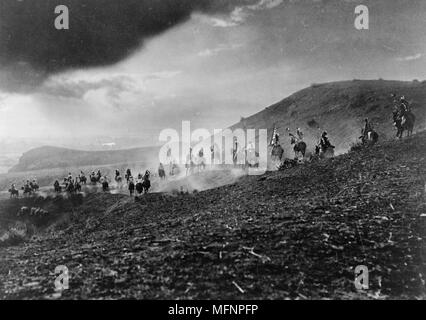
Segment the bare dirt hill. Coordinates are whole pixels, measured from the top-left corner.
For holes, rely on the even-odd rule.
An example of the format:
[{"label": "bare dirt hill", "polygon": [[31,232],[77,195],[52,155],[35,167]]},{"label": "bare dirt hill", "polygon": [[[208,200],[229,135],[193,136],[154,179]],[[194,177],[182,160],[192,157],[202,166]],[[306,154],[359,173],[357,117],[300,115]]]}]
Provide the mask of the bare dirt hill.
[{"label": "bare dirt hill", "polygon": [[[409,139],[382,143],[371,148],[354,151],[333,159],[311,163],[283,171],[268,173],[262,176],[246,176],[231,185],[192,194],[150,194],[136,201],[124,195],[90,194],[72,209],[72,223],[16,246],[0,247],[0,298],[118,298],[253,299],[364,298],[368,299],[411,298],[425,299],[426,262],[424,256],[426,233],[426,132]],[[54,291],[54,268],[58,265],[68,266],[70,273],[70,288],[60,295]],[[358,293],[354,286],[354,268],[362,264],[369,268],[370,290]]]}]

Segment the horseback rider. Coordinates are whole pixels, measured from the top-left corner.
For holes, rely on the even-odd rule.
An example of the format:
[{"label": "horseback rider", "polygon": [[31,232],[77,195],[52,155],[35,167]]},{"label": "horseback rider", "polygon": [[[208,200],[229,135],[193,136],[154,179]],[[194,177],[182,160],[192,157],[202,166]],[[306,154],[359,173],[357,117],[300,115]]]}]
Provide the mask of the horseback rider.
[{"label": "horseback rider", "polygon": [[132,178],[131,170],[128,168],[126,171],[125,177],[127,182],[128,183],[129,183],[131,176]]},{"label": "horseback rider", "polygon": [[298,140],[296,136],[290,131],[290,128],[288,128],[285,130],[289,133],[290,141],[291,139],[291,144],[297,143],[297,139]]},{"label": "horseback rider", "polygon": [[271,146],[278,146],[279,142],[279,134],[277,129],[275,125],[274,126],[272,136],[270,143]]},{"label": "horseback rider", "polygon": [[373,131],[373,127],[371,123],[368,118],[365,118],[365,122],[364,127],[362,131],[361,141],[362,140],[364,142],[368,140],[368,137],[369,133]]},{"label": "horseback rider", "polygon": [[164,167],[162,163],[160,163],[159,166],[158,170],[158,174],[161,179],[165,179],[166,178],[165,171]]},{"label": "horseback rider", "polygon": [[135,189],[135,184],[133,180],[133,177],[131,176],[129,176],[129,182],[128,187],[130,195],[131,196],[133,196]]},{"label": "horseback rider", "polygon": [[12,184],[10,190],[9,188],[10,198],[19,197],[19,192],[15,185],[16,184]]},{"label": "horseback rider", "polygon": [[143,180],[149,180],[150,178],[150,174],[151,174],[149,170],[146,170],[145,174],[144,175]]},{"label": "horseback rider", "polygon": [[193,166],[192,149],[191,147],[189,150],[189,153],[186,158],[186,165],[185,163],[186,171],[186,175],[191,172]]},{"label": "horseback rider", "polygon": [[405,96],[401,96],[400,101],[400,105],[401,109],[404,114],[410,111],[410,107],[409,103],[405,98]]},{"label": "horseback rider", "polygon": [[335,148],[330,142],[328,138],[328,135],[326,131],[324,131],[321,137],[320,144],[320,146],[324,153],[328,148]]},{"label": "horseback rider", "polygon": [[102,184],[102,188],[103,192],[107,192],[109,189],[108,179],[105,177],[106,178],[102,177],[103,179]]},{"label": "horseback rider", "polygon": [[139,173],[137,178],[137,182],[142,182],[143,178],[143,177],[141,173]]},{"label": "horseback rider", "polygon": [[238,155],[238,142],[237,137],[234,137],[233,140],[233,147],[231,151],[232,153],[233,163],[235,167],[237,165]]},{"label": "horseback rider", "polygon": [[55,192],[60,192],[60,184],[58,180],[55,180],[54,184],[54,188]]},{"label": "horseback rider", "polygon": [[278,131],[276,131],[273,138],[273,145],[278,145],[279,143],[279,135]]},{"label": "horseback rider", "polygon": [[67,186],[67,191],[71,193],[75,191],[74,184],[73,180],[71,180],[73,179],[69,180],[69,182]]},{"label": "horseback rider", "polygon": [[75,179],[74,188],[76,192],[80,192],[81,190],[81,186],[80,182],[78,178]]},{"label": "horseback rider", "polygon": [[303,141],[303,137],[304,135],[300,128],[297,128],[296,134],[297,136],[298,142]]},{"label": "horseback rider", "polygon": [[363,121],[365,121],[364,132],[364,134],[368,134],[369,132],[373,131],[373,127],[371,122],[370,122],[368,118],[367,118]]}]

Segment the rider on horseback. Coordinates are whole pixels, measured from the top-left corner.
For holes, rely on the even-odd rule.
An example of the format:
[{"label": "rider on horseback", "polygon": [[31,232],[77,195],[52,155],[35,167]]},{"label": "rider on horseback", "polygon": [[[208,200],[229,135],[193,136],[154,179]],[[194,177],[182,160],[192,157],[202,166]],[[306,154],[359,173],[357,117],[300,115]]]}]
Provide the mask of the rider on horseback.
[{"label": "rider on horseback", "polygon": [[54,184],[54,188],[55,192],[59,193],[61,190],[60,184],[58,180],[55,180]]},{"label": "rider on horseback", "polygon": [[128,177],[129,180],[128,187],[130,195],[131,196],[133,196],[135,189],[135,185],[133,179],[133,177],[131,176]]},{"label": "rider on horseback", "polygon": [[12,184],[10,189],[9,190],[10,196],[11,198],[15,197],[19,197],[19,192],[16,187],[15,184]]},{"label": "rider on horseback", "polygon": [[393,122],[397,130],[397,137],[402,138],[404,131],[407,131],[407,136],[411,135],[413,131],[416,118],[414,114],[411,111],[410,105],[403,95],[398,102],[394,100],[395,106],[393,113]]},{"label": "rider on horseback", "polygon": [[362,134],[361,139],[363,142],[368,141],[368,136],[373,130],[372,124],[371,123],[367,117],[365,120],[364,128],[362,130]]},{"label": "rider on horseback", "polygon": [[164,167],[162,163],[160,163],[159,166],[158,170],[158,174],[161,179],[166,179],[165,171]]},{"label": "rider on horseback", "polygon": [[297,128],[296,134],[297,136],[298,142],[303,141],[303,137],[304,135],[300,128]]},{"label": "rider on horseback", "polygon": [[324,152],[329,148],[335,148],[330,142],[328,138],[328,135],[326,131],[324,131],[321,137],[320,144],[320,146],[323,152]]}]

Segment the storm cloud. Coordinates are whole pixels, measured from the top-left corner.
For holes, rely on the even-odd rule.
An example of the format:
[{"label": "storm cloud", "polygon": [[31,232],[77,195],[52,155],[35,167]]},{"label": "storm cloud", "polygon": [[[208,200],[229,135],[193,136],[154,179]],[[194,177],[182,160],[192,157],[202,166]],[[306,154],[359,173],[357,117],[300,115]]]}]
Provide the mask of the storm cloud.
[{"label": "storm cloud", "polygon": [[[44,0],[1,0],[0,5],[0,66],[2,73],[0,77],[0,86],[10,90],[17,88],[24,90],[35,86],[51,74],[77,68],[100,67],[110,65],[120,61],[142,46],[146,39],[157,35],[187,20],[193,12],[212,13],[222,13],[231,12],[237,3],[246,1],[205,0]],[[69,10],[69,30],[58,30],[53,26],[56,17],[55,8],[59,5],[66,5]]]}]

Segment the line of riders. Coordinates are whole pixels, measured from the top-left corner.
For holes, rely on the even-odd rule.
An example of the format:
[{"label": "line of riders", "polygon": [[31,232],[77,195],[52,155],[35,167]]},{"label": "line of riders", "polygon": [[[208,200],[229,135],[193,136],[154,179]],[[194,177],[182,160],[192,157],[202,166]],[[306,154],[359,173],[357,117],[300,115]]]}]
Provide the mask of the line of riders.
[{"label": "line of riders", "polygon": [[[151,182],[150,180],[151,174],[149,170],[146,170],[144,174],[139,173],[136,179],[134,179],[130,169],[127,169],[125,176],[126,183],[129,191],[132,196],[136,193],[139,195],[148,193],[151,186]],[[74,178],[72,174],[70,173],[63,179],[62,184],[57,180],[53,183],[54,191],[58,193],[66,192],[71,193],[77,193],[82,191],[82,185],[87,185],[88,179],[82,170],[79,175]],[[103,193],[109,191],[109,184],[110,182],[108,177],[103,175],[99,169],[95,174],[94,170],[89,176],[89,182],[93,185],[101,184]],[[35,179],[33,181],[27,180],[22,188],[24,196],[30,196],[39,191],[39,186]],[[115,170],[115,175],[114,179],[119,189],[122,189],[124,185],[122,177],[119,170]],[[19,198],[19,191],[15,184],[12,184],[10,189],[8,190],[11,198]],[[160,164],[159,173],[162,169],[164,173],[164,167]]]},{"label": "line of riders", "polygon": [[[396,138],[401,139],[405,130],[407,133],[407,137],[412,135],[416,118],[412,111],[409,103],[403,95],[398,99],[396,95],[392,94],[394,106],[392,114],[393,124],[397,130]],[[315,155],[312,157],[319,159],[333,157],[335,147],[330,142],[326,131],[324,131],[315,148]],[[289,128],[287,128],[291,141],[291,143],[294,147],[295,159],[298,159],[301,154],[304,159],[307,147],[307,146],[303,139],[303,133],[300,128],[298,128],[295,135],[291,133]],[[375,144],[379,140],[379,135],[367,117],[364,126],[361,131],[361,135],[359,138],[363,145]],[[272,148],[272,161],[277,160],[281,161],[284,151],[279,142],[279,135],[276,129],[274,128],[273,138],[271,142]]]},{"label": "line of riders", "polygon": [[[70,172],[67,178],[63,178],[62,186],[57,179],[54,184],[54,188],[55,192],[60,193],[64,191],[71,193],[76,193],[81,191],[82,185],[86,185],[88,180],[94,185],[101,184],[103,193],[109,191],[109,187],[110,181],[108,177],[103,175],[99,169],[95,174],[94,170],[89,176],[89,180],[82,170],[75,180]],[[139,173],[135,180],[132,175],[131,169],[127,169],[124,178],[126,181],[130,195],[134,195],[136,190],[136,194],[147,194],[151,186],[151,182],[150,180],[151,174],[149,170],[146,170],[144,174]],[[118,168],[115,172],[114,182],[115,181],[119,189],[122,189],[124,185],[123,178]]]},{"label": "line of riders", "polygon": [[[409,103],[403,95],[398,100],[396,95],[392,93],[394,108],[392,113],[393,123],[397,130],[396,138],[401,139],[406,130],[408,136],[412,135],[416,118],[412,112]],[[234,136],[233,147],[231,151],[234,166],[248,166],[255,167],[259,166],[258,159],[259,155],[256,151],[253,143],[251,141],[246,148],[240,148],[236,138]],[[136,179],[134,179],[130,169],[127,169],[124,177],[131,197],[136,193],[140,195],[148,193],[151,186],[150,176],[152,175],[148,169],[143,175],[139,173]],[[57,179],[54,184],[54,190],[58,193],[65,191],[71,193],[81,192],[82,185],[86,185],[88,180],[82,170],[79,175],[74,179],[71,173],[63,180],[62,186]],[[300,155],[304,158],[306,154],[307,146],[304,141],[304,134],[300,128],[296,129],[296,134],[291,133],[288,127],[287,130],[295,156],[295,161],[299,160]],[[326,131],[324,131],[315,147],[315,154],[311,159],[315,158],[319,159],[333,157],[335,147],[331,144]],[[198,160],[193,154],[193,150],[191,147],[185,163],[186,175],[193,173],[195,166],[200,171],[204,170],[206,166],[203,147],[198,152]],[[374,130],[372,123],[366,117],[364,126],[361,131],[360,139],[362,144],[374,144],[378,141],[379,137],[378,133]],[[280,144],[279,139],[280,137],[276,127],[274,128],[270,145],[272,146],[271,157],[272,161],[282,161],[284,150]],[[95,174],[94,170],[89,176],[90,182],[94,185],[100,183],[104,192],[109,191],[109,181],[108,177],[102,175],[99,169]],[[24,195],[30,195],[39,190],[39,186],[35,178],[33,181],[27,180],[22,188]],[[172,160],[171,153],[171,148],[167,152],[169,167],[169,175],[172,176],[178,172],[179,168],[176,163]],[[210,149],[212,162],[214,165],[214,159],[220,159],[220,151],[213,145]],[[116,170],[114,179],[120,189],[123,187],[123,180],[119,170]],[[158,176],[162,179],[166,179],[166,172],[163,164],[161,162],[158,169]],[[19,197],[19,191],[13,183],[9,191],[11,198],[15,197]]]},{"label": "line of riders", "polygon": [[[36,180],[35,179],[31,180],[33,181],[27,180],[21,188],[25,197],[26,196],[33,194],[39,190],[39,186]],[[7,191],[10,193],[10,197],[12,198],[16,198],[19,197],[19,191],[16,186],[16,184],[12,184],[10,189]]]}]

